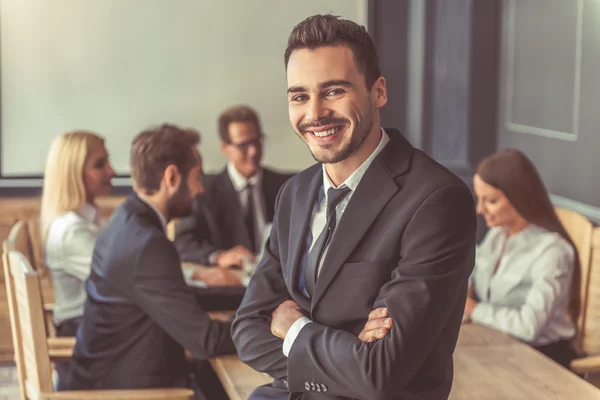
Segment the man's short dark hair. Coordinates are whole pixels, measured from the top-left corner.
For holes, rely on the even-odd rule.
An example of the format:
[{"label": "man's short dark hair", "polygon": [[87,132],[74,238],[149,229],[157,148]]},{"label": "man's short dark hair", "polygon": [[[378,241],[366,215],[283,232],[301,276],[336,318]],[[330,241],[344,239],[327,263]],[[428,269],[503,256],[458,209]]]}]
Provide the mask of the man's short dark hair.
[{"label": "man's short dark hair", "polygon": [[359,25],[352,21],[343,19],[337,16],[326,14],[328,15],[315,15],[307,18],[295,26],[289,37],[284,59],[286,70],[291,55],[295,50],[304,49],[314,50],[321,47],[340,46],[347,46],[353,53],[358,69],[365,77],[367,88],[370,89],[374,83],[381,75],[377,52],[373,41],[364,26]]},{"label": "man's short dark hair", "polygon": [[141,132],[133,139],[130,157],[131,175],[136,188],[145,190],[148,194],[152,194],[160,189],[160,183],[166,168],[170,165],[175,165],[178,169],[183,178],[187,178],[190,171],[199,161],[193,148],[200,144],[200,134],[192,129],[186,129],[170,124],[164,124]]},{"label": "man's short dark hair", "polygon": [[245,105],[236,105],[224,110],[220,115],[218,119],[218,130],[220,138],[223,142],[230,144],[231,140],[229,133],[229,124],[236,122],[250,122],[254,123],[259,133],[262,133],[261,123],[257,113],[253,108]]}]

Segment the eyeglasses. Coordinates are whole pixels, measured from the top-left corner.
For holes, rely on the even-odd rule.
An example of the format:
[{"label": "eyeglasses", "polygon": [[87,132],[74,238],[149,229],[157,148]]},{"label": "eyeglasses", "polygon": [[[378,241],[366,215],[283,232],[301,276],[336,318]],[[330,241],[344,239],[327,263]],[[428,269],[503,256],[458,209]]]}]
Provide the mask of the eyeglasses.
[{"label": "eyeglasses", "polygon": [[261,135],[254,139],[249,140],[239,143],[232,143],[234,142],[228,143],[228,144],[235,147],[241,151],[246,153],[250,146],[254,146],[258,147],[262,146],[262,145],[266,139],[266,135],[262,134]]}]

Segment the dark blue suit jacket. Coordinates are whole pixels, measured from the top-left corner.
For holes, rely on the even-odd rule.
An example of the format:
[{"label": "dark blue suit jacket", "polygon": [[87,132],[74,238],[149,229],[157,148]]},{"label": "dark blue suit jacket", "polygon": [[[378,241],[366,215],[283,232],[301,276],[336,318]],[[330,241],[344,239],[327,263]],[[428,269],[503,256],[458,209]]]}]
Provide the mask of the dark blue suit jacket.
[{"label": "dark blue suit jacket", "polygon": [[[233,325],[233,336],[240,358],[256,370],[266,372],[276,379],[275,383],[257,390],[252,398],[288,399],[301,393],[303,399],[354,399],[371,400],[406,399],[439,400],[448,398],[453,378],[453,354],[460,328],[467,290],[467,280],[474,266],[476,222],[474,199],[467,185],[445,168],[411,145],[398,131],[386,128],[390,141],[369,167],[352,196],[333,234],[312,298],[305,297],[298,286],[298,276],[314,200],[322,184],[322,165],[315,165],[289,179],[281,190],[277,200],[275,218],[264,256],[251,280]],[[271,314],[277,306],[288,299],[295,300],[312,321],[300,331],[287,358],[282,353],[283,340],[272,335],[270,330]],[[370,312],[376,307],[387,307],[394,324],[385,338],[369,343],[361,342],[357,337],[363,328]]]},{"label": "dark blue suit jacket", "polygon": [[150,388],[182,386],[187,372],[184,349],[188,349],[198,360],[235,352],[230,333],[230,324],[211,320],[197,303],[194,291],[184,283],[178,255],[174,246],[167,238],[155,211],[134,194],[117,209],[97,239],[93,257],[91,274],[86,283],[87,299],[73,354],[71,371],[66,387],[72,390]]}]

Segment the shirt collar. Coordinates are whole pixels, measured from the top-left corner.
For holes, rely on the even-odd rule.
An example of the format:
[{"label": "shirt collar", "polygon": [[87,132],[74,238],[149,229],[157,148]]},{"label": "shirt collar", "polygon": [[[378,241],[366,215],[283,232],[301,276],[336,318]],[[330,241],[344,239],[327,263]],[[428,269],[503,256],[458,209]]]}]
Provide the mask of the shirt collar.
[{"label": "shirt collar", "polygon": [[[532,241],[539,240],[538,237],[539,233],[549,232],[543,228],[532,223],[530,223],[524,228],[515,234],[508,237],[508,242],[515,242],[519,243],[528,244]],[[504,228],[501,228],[504,235],[506,235]]]},{"label": "shirt collar", "polygon": [[94,205],[87,202],[81,205],[77,211],[77,214],[87,221],[95,224],[99,225],[99,212],[98,208]]},{"label": "shirt collar", "polygon": [[167,232],[167,222],[165,217],[162,212],[161,212],[151,203],[144,198],[140,196],[138,196],[141,200],[151,208],[158,216],[161,223],[161,225],[166,235]]},{"label": "shirt collar", "polygon": [[[380,153],[390,140],[389,137],[383,128],[381,128],[382,135],[379,143],[375,149],[371,154],[339,187],[344,186],[348,187],[353,192],[354,192],[365,173],[377,155]],[[334,187],[330,180],[325,168],[324,163],[322,166],[324,195],[326,200],[328,189]]]},{"label": "shirt collar", "polygon": [[253,186],[259,185],[262,180],[262,169],[259,168],[256,174],[251,177],[247,180],[236,168],[230,161],[227,165],[227,171],[230,179],[236,191],[240,192],[246,188],[249,184]]}]

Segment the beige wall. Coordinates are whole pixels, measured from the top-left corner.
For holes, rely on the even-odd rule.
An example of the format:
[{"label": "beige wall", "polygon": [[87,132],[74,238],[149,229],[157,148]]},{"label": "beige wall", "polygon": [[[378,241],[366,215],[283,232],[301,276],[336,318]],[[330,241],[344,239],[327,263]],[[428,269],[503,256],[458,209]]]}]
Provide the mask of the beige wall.
[{"label": "beige wall", "polygon": [[142,128],[167,121],[197,128],[203,133],[202,150],[207,171],[223,167],[224,160],[219,150],[215,121],[221,110],[235,103],[248,103],[259,111],[268,137],[265,159],[266,164],[289,170],[301,169],[314,162],[308,151],[292,130],[288,120],[285,72],[283,58],[288,35],[295,24],[311,14],[332,12],[367,25],[367,0],[224,0],[214,1],[180,0],[173,1],[157,0],[3,0],[0,4],[0,22],[2,91],[2,175],[41,174],[50,141],[62,131],[77,128],[92,129],[105,136],[114,166],[121,173],[128,173],[129,140]]}]

